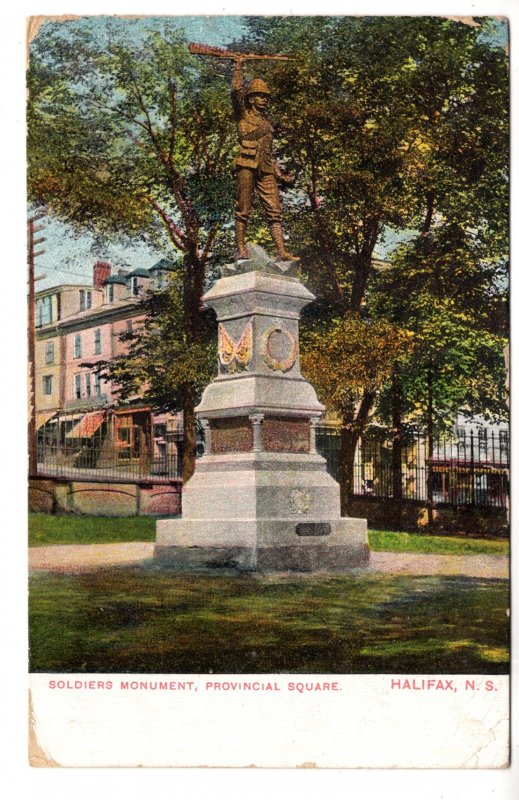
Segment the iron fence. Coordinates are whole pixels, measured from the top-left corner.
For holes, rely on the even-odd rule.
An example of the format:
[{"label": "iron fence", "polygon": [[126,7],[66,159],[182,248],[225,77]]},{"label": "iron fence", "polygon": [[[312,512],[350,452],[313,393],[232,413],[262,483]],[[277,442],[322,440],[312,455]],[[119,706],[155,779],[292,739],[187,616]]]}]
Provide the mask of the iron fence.
[{"label": "iron fence", "polygon": [[[430,440],[422,431],[407,431],[397,444],[381,429],[370,429],[363,436],[357,447],[354,465],[353,488],[356,496],[417,501],[431,501],[437,505],[492,507],[503,510],[507,507],[509,484],[509,430],[460,429]],[[88,413],[56,415],[37,429],[37,475],[42,476],[56,476],[80,480],[168,482],[182,477],[182,446],[180,432],[168,430],[164,424],[154,425],[151,415],[125,417],[122,425],[109,411],[96,411]],[[329,472],[335,479],[339,479],[340,433],[331,427],[319,427],[316,432],[317,449],[326,459]]]},{"label": "iron fence", "polygon": [[[355,454],[353,487],[355,495],[374,498],[431,501],[436,505],[446,504],[460,506],[492,507],[502,509],[507,507],[509,487],[509,430],[493,430],[460,428],[429,441],[429,437],[422,431],[407,431],[396,444],[383,430],[368,430],[359,443]],[[329,471],[335,479],[339,479],[340,434],[332,428],[318,428],[316,437],[317,449],[326,459]]]},{"label": "iron fence", "polygon": [[58,415],[47,421],[37,429],[37,476],[62,477],[81,480],[106,481],[139,481],[168,482],[182,477],[182,460],[181,445],[174,436],[165,432],[162,425],[154,427],[150,417],[147,425],[133,423],[125,417],[125,424],[117,426],[115,418],[107,412],[99,411],[85,414]]}]

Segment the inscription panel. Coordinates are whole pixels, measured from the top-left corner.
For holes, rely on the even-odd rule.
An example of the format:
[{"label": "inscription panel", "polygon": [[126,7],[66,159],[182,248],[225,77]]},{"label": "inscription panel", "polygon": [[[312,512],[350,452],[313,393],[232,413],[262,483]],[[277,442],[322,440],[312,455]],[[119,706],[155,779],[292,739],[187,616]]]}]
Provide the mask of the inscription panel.
[{"label": "inscription panel", "polygon": [[211,420],[210,424],[211,436],[211,451],[215,454],[222,454],[234,452],[248,452],[253,450],[253,440],[252,427],[249,419],[245,417],[237,417],[223,420]]},{"label": "inscription panel", "polygon": [[310,427],[309,420],[294,419],[279,417],[266,417],[261,425],[262,444],[265,451],[275,452],[310,453]]},{"label": "inscription panel", "polygon": [[296,526],[296,534],[299,536],[326,536],[331,534],[331,527],[330,523],[298,523]]}]

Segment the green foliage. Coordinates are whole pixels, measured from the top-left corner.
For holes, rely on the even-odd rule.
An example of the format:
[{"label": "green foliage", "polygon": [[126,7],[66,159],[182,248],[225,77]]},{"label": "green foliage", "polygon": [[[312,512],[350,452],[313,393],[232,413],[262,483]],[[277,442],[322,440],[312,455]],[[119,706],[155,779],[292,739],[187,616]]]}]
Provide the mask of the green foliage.
[{"label": "green foliage", "polygon": [[387,227],[399,230],[423,225],[432,206],[435,214],[475,229],[481,242],[492,240],[495,249],[506,252],[507,222],[508,95],[507,57],[503,50],[491,46],[478,29],[445,19],[432,17],[288,18],[253,18],[249,24],[253,45],[293,55],[295,61],[271,67],[269,77],[277,101],[272,104],[280,131],[279,150],[289,172],[297,174],[297,191],[293,193],[288,222],[314,286],[340,307],[358,311],[365,300],[368,305],[372,254]]},{"label": "green foliage", "polygon": [[133,326],[133,330],[120,336],[127,346],[128,351],[107,361],[87,365],[99,372],[100,376],[115,383],[118,402],[129,402],[136,397],[142,397],[158,410],[177,410],[181,407],[183,394],[187,385],[194,387],[197,396],[214,377],[216,361],[216,327],[209,311],[203,318],[195,339],[189,338],[184,319],[184,308],[182,279],[180,275],[172,273],[166,290],[149,292],[141,304],[143,317],[141,322]]},{"label": "green foliage", "polygon": [[302,338],[301,366],[304,374],[314,386],[320,399],[327,407],[340,413],[358,403],[364,392],[377,392],[390,377],[396,360],[403,357],[410,347],[410,338],[407,332],[383,320],[368,322],[356,314],[334,320],[326,329],[322,326],[304,332]]},{"label": "green foliage", "polygon": [[[471,247],[466,235],[455,225],[443,225],[425,245],[421,240],[402,246],[394,256],[391,268],[378,275],[374,290],[374,304],[381,314],[405,326],[412,334],[414,345],[407,358],[400,360],[398,371],[401,393],[401,411],[409,421],[423,426],[431,415],[436,428],[448,426],[459,412],[482,415],[488,418],[507,418],[506,374],[503,352],[506,342],[506,318],[503,312],[506,301],[506,285],[503,280],[503,265],[500,261],[482,258],[478,242]],[[390,422],[394,399],[388,386],[380,402],[380,416]]]},{"label": "green foliage", "polygon": [[[91,228],[109,233],[122,231],[127,235],[165,245],[160,223],[165,223],[152,200],[181,227],[183,235],[192,236],[229,217],[229,161],[233,145],[231,117],[226,88],[202,59],[191,58],[176,22],[169,20],[162,34],[151,31],[138,42],[119,29],[116,20],[104,20],[105,42],[100,48],[99,32],[80,21],[71,25],[44,25],[32,46],[29,76],[29,198],[47,203],[51,212],[82,230]],[[177,230],[176,242],[183,247],[185,241]],[[196,235],[194,245],[201,246]]]},{"label": "green foliage", "polygon": [[[487,35],[494,21],[481,19],[481,29],[439,17],[250,17],[239,48],[291,54],[292,62],[248,62],[247,73],[266,77],[272,91],[272,113],[279,156],[285,171],[296,175],[295,187],[284,195],[285,224],[310,286],[320,300],[307,316],[309,332],[303,339],[303,366],[324,401],[342,412],[359,434],[379,393],[379,412],[386,420],[390,417],[392,369],[397,366],[408,413],[420,419],[432,392],[436,423],[462,408],[493,415],[504,413],[504,378],[501,354],[506,333],[505,286],[508,245],[508,68],[506,52]],[[163,407],[179,404],[186,388],[197,390],[211,376],[208,326],[198,311],[209,264],[228,259],[232,213],[232,158],[235,136],[229,97],[230,65],[190,56],[175,20],[163,20],[160,33],[152,29],[139,41],[130,37],[119,19],[106,19],[102,37],[88,20],[43,26],[31,49],[29,79],[29,196],[75,226],[114,235],[119,232],[183,252],[185,279],[175,287],[176,296],[149,301],[150,327],[131,344],[131,354],[109,368],[121,386],[121,398],[128,399],[145,384],[149,400]],[[389,233],[415,230],[416,237],[391,257],[391,269],[381,270],[374,265],[375,252]],[[250,228],[258,242],[265,243],[265,222],[257,216]]]}]

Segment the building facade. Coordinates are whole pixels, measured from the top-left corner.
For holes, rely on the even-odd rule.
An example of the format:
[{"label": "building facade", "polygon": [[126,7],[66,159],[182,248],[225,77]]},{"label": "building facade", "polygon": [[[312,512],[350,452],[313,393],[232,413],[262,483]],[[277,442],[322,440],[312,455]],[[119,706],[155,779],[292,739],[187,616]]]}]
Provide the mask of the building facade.
[{"label": "building facade", "polygon": [[100,261],[94,265],[92,285],[61,285],[37,293],[35,300],[35,355],[36,393],[35,397],[38,463],[39,472],[72,472],[76,470],[93,475],[118,476],[123,474],[138,477],[148,474],[167,474],[178,471],[181,430],[179,416],[158,414],[138,397],[123,407],[117,407],[117,386],[101,378],[95,368],[96,362],[104,362],[126,352],[129,344],[121,337],[142,323],[143,316],[140,304],[146,290],[164,287],[171,266],[163,259],[150,270],[139,269],[113,274],[109,264]]}]

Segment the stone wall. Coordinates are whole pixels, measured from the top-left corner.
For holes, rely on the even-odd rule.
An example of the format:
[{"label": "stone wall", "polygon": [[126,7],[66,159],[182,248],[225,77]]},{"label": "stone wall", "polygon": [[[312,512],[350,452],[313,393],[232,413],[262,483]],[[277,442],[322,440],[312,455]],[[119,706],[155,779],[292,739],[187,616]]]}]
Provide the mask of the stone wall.
[{"label": "stone wall", "polygon": [[154,515],[165,516],[181,514],[181,494],[182,484],[180,480],[167,483],[124,483],[79,481],[62,478],[38,478],[29,480],[29,510],[50,513],[73,513],[100,516],[123,516]]},{"label": "stone wall", "polygon": [[452,534],[504,537],[509,536],[509,524],[504,510],[499,508],[440,506],[433,508],[433,525],[428,527],[427,505],[420,501],[403,501],[399,504],[390,500],[371,498],[355,497],[351,504],[350,515],[354,517],[363,517],[367,519],[369,528],[376,529],[430,532]]},{"label": "stone wall", "polygon": [[[42,478],[29,480],[29,510],[50,513],[73,513],[103,516],[125,516],[148,515],[168,516],[181,514],[181,498],[182,484],[181,480],[168,483],[110,483],[75,481],[62,478]],[[399,505],[389,500],[355,497],[352,504],[349,516],[367,518],[369,528],[392,530],[418,530],[427,533],[427,508],[422,502],[404,501]],[[501,509],[440,506],[434,509],[433,531],[446,534],[481,535],[503,537],[509,534],[509,526],[505,514]]]}]

